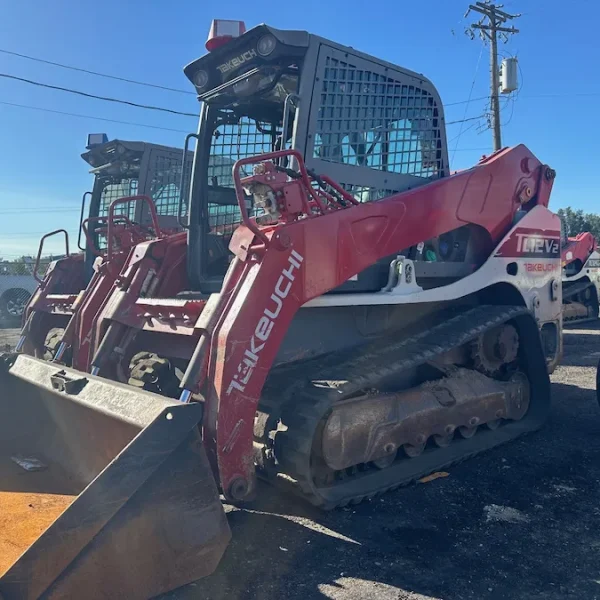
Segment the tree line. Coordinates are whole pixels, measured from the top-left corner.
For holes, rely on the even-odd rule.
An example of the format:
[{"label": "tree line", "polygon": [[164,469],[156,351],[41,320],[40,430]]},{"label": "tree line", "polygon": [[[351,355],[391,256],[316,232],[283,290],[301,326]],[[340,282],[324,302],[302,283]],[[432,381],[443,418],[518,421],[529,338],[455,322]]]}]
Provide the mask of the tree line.
[{"label": "tree line", "polygon": [[584,213],[582,209],[574,210],[570,207],[566,208],[557,210],[557,214],[561,218],[565,231],[568,236],[575,237],[578,233],[587,232],[591,232],[599,243],[600,241],[600,215],[592,213]]}]

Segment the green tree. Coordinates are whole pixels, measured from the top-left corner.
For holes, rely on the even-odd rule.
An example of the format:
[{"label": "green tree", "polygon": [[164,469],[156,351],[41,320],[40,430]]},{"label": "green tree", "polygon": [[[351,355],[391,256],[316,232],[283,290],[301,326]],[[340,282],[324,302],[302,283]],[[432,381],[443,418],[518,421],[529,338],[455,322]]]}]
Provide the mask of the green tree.
[{"label": "green tree", "polygon": [[600,242],[600,215],[592,213],[584,213],[582,209],[574,210],[569,206],[564,209],[560,208],[557,212],[563,223],[567,235],[573,237],[582,232],[590,232]]}]

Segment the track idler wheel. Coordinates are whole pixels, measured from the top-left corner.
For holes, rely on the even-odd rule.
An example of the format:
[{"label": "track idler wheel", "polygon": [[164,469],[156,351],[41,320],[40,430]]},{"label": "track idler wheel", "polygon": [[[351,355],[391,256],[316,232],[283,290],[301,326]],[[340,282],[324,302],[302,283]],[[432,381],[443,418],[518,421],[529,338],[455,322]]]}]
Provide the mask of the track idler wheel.
[{"label": "track idler wheel", "polygon": [[519,338],[518,333],[514,326],[505,324],[489,330],[482,334],[472,343],[471,352],[475,368],[479,371],[487,375],[492,376],[499,374],[503,366],[513,362],[517,357],[519,346]]}]

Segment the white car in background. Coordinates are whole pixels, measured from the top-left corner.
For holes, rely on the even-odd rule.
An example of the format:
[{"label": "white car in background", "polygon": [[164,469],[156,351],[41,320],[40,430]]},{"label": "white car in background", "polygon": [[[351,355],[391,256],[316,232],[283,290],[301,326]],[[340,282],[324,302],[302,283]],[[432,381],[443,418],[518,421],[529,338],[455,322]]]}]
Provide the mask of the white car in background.
[{"label": "white car in background", "polygon": [[4,274],[0,272],[0,324],[20,325],[21,320],[25,307],[31,296],[36,289],[38,284],[32,275],[18,275]]}]

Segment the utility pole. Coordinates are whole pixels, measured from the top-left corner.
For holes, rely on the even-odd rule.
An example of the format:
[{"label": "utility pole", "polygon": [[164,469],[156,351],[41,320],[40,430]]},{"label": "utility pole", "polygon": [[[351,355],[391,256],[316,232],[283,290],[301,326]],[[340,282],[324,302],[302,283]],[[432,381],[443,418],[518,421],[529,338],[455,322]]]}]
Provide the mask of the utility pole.
[{"label": "utility pole", "polygon": [[491,77],[490,88],[490,103],[494,150],[498,150],[502,147],[501,136],[501,126],[499,102],[499,77],[497,43],[498,33],[506,44],[509,34],[515,34],[520,31],[512,27],[504,27],[507,21],[520,17],[520,14],[512,15],[500,10],[504,6],[494,4],[490,1],[479,2],[469,5],[469,9],[465,15],[466,18],[471,10],[483,15],[478,23],[471,24],[466,33],[474,40],[473,29],[479,30],[481,39],[490,41],[490,73]]}]

